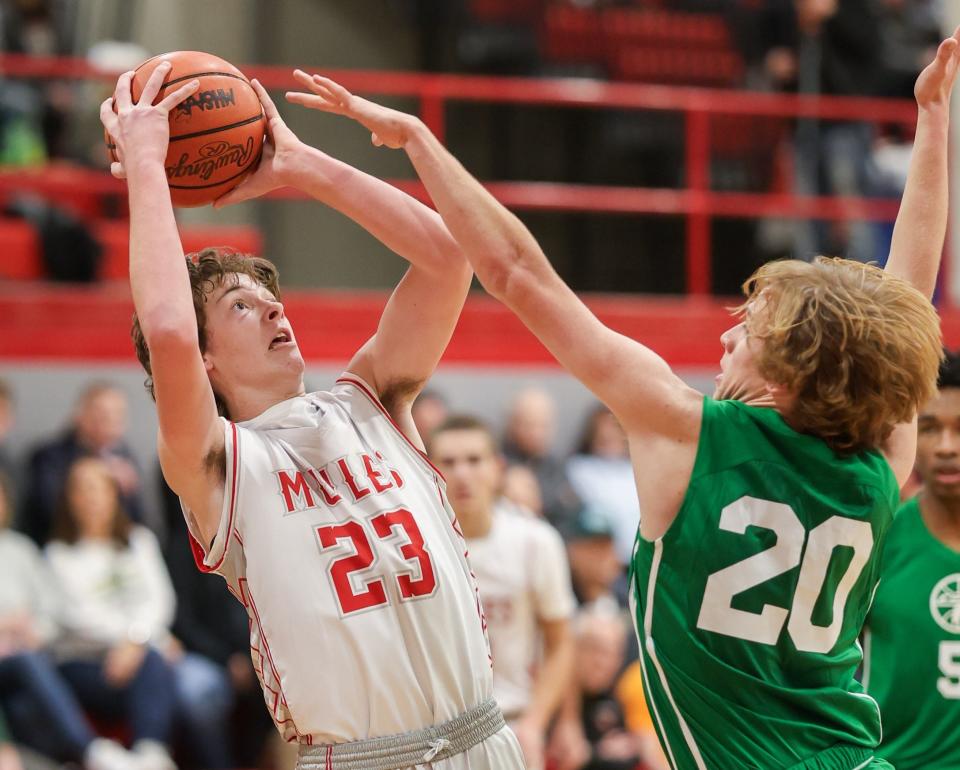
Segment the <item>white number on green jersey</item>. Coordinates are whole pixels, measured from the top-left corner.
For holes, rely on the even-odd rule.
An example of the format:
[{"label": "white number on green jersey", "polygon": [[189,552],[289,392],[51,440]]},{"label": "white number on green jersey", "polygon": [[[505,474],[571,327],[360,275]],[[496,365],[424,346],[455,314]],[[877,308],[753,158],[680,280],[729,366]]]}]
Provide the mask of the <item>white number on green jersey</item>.
[{"label": "white number on green jersey", "polygon": [[960,699],[960,641],[949,641],[945,640],[940,642],[939,651],[939,668],[943,676],[937,680],[937,688],[943,697],[949,699]]},{"label": "white number on green jersey", "polygon": [[[697,624],[698,628],[746,640],[772,645],[776,643],[785,625],[797,649],[804,652],[827,653],[840,636],[846,602],[853,587],[868,562],[873,543],[870,523],[837,516],[831,517],[807,533],[793,509],[785,504],[744,496],[722,509],[719,526],[723,530],[743,534],[750,525],[775,532],[777,539],[773,546],[716,572],[708,577]],[[770,580],[792,569],[801,564],[800,573],[790,609],[766,604],[759,613],[735,609],[731,602],[736,595]],[[815,625],[812,619],[814,607],[823,590],[833,552],[838,546],[854,549],[851,562],[835,589],[832,607],[832,621],[829,626]]]}]

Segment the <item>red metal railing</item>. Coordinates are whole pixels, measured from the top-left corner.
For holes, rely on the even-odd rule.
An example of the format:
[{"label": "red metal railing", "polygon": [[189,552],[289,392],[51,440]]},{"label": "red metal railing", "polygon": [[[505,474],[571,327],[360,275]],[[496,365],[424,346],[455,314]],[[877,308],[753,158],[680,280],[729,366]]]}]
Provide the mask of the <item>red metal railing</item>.
[{"label": "red metal railing", "polygon": [[[501,78],[405,72],[323,70],[355,93],[416,97],[422,119],[442,141],[445,135],[445,106],[452,101],[492,102],[594,109],[635,109],[679,112],[685,115],[685,189],[671,189],[582,185],[540,182],[489,182],[486,187],[509,208],[678,215],[686,217],[685,267],[688,293],[697,296],[709,295],[711,283],[710,224],[713,217],[768,217],[893,221],[899,201],[856,198],[800,196],[778,193],[725,192],[710,190],[710,133],[712,116],[723,115],[869,121],[913,125],[917,109],[910,101],[771,94],[572,79]],[[118,73],[95,69],[84,59],[1,55],[0,75],[8,77],[114,80]],[[243,71],[273,90],[298,87],[287,67],[245,66]],[[427,196],[418,182],[407,180],[390,180],[423,200]],[[107,176],[102,182],[105,193],[121,189]],[[0,188],[16,184],[15,177],[0,176]],[[277,197],[294,196],[293,191],[278,191]]]}]

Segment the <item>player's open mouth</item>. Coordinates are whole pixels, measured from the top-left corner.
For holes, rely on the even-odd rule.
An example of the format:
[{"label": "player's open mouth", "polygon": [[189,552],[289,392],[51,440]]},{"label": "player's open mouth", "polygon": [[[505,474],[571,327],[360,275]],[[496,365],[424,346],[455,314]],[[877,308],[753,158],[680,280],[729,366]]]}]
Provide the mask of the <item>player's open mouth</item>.
[{"label": "player's open mouth", "polygon": [[290,337],[289,333],[285,332],[280,332],[274,337],[269,346],[269,350],[273,350],[284,345],[293,344]]}]

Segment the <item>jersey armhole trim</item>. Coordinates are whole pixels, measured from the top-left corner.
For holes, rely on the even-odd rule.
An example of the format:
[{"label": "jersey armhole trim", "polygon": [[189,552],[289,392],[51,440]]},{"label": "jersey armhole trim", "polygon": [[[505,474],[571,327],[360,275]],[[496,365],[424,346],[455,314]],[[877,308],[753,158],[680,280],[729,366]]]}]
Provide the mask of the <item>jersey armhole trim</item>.
[{"label": "jersey armhole trim", "polygon": [[343,383],[352,385],[362,392],[382,414],[403,440],[427,466],[445,482],[445,477],[430,460],[426,453],[416,446],[397,424],[372,390],[364,381],[357,376],[349,372],[342,375],[335,381],[339,384]]},{"label": "jersey armhole trim", "polygon": [[[216,572],[222,565],[229,549],[229,541],[233,531],[239,469],[238,456],[238,447],[239,439],[236,424],[230,421],[229,425],[232,431],[231,474],[231,486],[227,528],[223,536],[225,540],[223,551],[218,561],[212,566],[205,565],[206,551],[196,538],[193,533],[188,530],[191,548],[197,567],[201,572],[208,573]],[[216,535],[213,541],[216,542]]]}]

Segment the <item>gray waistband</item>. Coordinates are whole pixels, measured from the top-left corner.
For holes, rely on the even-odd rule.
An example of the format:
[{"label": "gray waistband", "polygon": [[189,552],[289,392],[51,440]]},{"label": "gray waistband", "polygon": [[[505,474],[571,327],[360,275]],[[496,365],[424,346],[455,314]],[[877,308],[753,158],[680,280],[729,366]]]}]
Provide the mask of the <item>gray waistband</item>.
[{"label": "gray waistband", "polygon": [[505,726],[504,717],[492,698],[442,724],[410,732],[346,743],[310,746],[301,744],[296,770],[399,770],[423,763],[447,758],[463,752],[496,733]]}]

